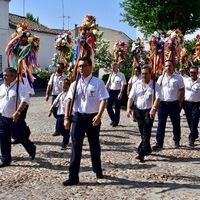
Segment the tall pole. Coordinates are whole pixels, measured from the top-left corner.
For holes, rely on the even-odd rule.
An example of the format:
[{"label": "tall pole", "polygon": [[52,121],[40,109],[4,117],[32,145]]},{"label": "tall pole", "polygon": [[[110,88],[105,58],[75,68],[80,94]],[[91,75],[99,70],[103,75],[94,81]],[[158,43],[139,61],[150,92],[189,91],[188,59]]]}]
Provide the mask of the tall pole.
[{"label": "tall pole", "polygon": [[23,15],[25,18],[25,0],[23,0]]},{"label": "tall pole", "polygon": [[65,18],[64,11],[64,0],[62,0],[62,15],[63,21],[63,25],[62,29],[64,30],[65,23],[64,22]]}]

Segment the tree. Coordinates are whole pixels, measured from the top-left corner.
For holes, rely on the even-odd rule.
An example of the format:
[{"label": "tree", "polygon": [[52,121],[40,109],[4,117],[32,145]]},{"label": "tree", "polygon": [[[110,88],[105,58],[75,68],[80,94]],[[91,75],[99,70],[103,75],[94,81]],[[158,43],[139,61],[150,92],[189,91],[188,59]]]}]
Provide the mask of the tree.
[{"label": "tree", "polygon": [[96,48],[94,54],[95,66],[93,70],[93,74],[97,76],[100,68],[109,69],[111,67],[111,63],[113,60],[114,59],[112,54],[110,52],[108,48],[109,48],[110,44],[109,44],[110,42],[103,39],[102,40],[103,34],[102,32],[98,37],[96,43]]},{"label": "tree", "polygon": [[182,31],[183,35],[188,34],[194,32],[200,27],[200,0],[164,0],[166,1],[160,0],[125,0],[119,5],[124,9],[124,13],[120,13],[123,18],[122,21],[128,22],[130,26],[139,27],[141,32],[146,36],[148,36],[154,33],[154,31],[166,33],[169,29],[170,30],[178,29]]},{"label": "tree", "polygon": [[34,23],[39,23],[39,19],[38,18],[34,18],[32,14],[30,13],[26,13],[26,18],[30,20],[31,21],[36,22]]}]

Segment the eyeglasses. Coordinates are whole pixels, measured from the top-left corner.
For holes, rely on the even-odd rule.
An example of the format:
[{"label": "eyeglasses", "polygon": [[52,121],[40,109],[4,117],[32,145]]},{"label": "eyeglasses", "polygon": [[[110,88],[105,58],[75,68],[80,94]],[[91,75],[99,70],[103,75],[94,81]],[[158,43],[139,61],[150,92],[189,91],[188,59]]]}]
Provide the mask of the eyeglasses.
[{"label": "eyeglasses", "polygon": [[165,65],[165,67],[169,67],[173,65]]},{"label": "eyeglasses", "polygon": [[196,72],[190,71],[192,72],[189,73],[194,74],[198,73]]},{"label": "eyeglasses", "polygon": [[85,68],[90,65],[78,65],[79,68]]}]

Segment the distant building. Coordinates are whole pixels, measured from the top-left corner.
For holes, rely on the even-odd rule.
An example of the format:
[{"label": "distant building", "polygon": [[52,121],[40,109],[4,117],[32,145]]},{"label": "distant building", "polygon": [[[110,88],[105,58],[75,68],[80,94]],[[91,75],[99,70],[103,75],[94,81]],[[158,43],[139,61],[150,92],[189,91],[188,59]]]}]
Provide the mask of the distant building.
[{"label": "distant building", "polygon": [[[42,24],[33,22],[28,20],[25,17],[13,14],[9,14],[9,4],[10,0],[0,0],[0,55],[0,70],[1,72],[3,68],[7,67],[7,57],[5,54],[5,48],[10,40],[10,37],[13,32],[15,32],[17,24],[22,22],[25,20],[29,21],[28,22],[29,24],[29,28],[32,33],[40,37],[40,46],[38,60],[39,63],[42,68],[48,67],[51,63],[52,58],[54,53],[55,53],[54,42],[55,42],[55,38],[59,33],[63,31],[64,30],[59,29],[55,29],[49,28]],[[112,51],[112,49],[115,43],[119,40],[126,42],[131,39],[131,38],[127,36],[127,35],[120,31],[109,29],[110,28],[99,27],[100,31],[100,32],[104,32],[103,39],[106,40],[110,41],[110,51]],[[75,30],[76,29],[72,30],[73,35],[75,35]]]}]

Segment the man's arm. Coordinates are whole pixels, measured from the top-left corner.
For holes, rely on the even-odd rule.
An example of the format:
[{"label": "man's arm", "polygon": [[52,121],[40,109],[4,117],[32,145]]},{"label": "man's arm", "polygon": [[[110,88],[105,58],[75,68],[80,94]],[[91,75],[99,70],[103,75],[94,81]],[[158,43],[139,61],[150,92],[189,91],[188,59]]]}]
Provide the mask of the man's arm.
[{"label": "man's arm", "polygon": [[27,104],[26,102],[22,101],[19,105],[17,109],[12,116],[13,120],[13,122],[17,122],[17,120],[18,120],[20,115],[22,111],[26,108]]},{"label": "man's arm", "polygon": [[103,113],[105,109],[106,103],[106,99],[104,99],[100,101],[100,103],[98,113],[93,119],[93,126],[95,126],[99,125],[100,121],[101,123],[101,118]]},{"label": "man's arm", "polygon": [[155,118],[155,115],[160,102],[160,99],[158,98],[156,98],[153,104],[149,114],[150,114],[150,118],[153,119]]},{"label": "man's arm", "polygon": [[182,89],[179,89],[180,94],[179,99],[179,103],[181,107],[182,102],[183,104],[185,93],[185,88],[180,88]]},{"label": "man's arm", "polygon": [[134,99],[129,98],[127,102],[127,107],[126,116],[129,117],[131,117],[129,116],[133,113],[132,112],[131,106],[132,107],[134,101],[132,100]]},{"label": "man's arm", "polygon": [[67,99],[65,110],[64,119],[64,125],[65,129],[68,129],[66,130],[70,129],[71,121],[70,111],[71,107],[72,100],[71,99]]},{"label": "man's arm", "polygon": [[48,84],[46,89],[46,93],[45,100],[48,101],[49,100],[49,96],[51,91],[52,85],[50,84]]}]

